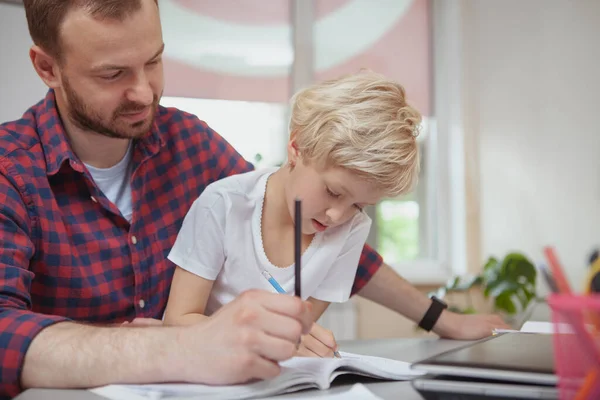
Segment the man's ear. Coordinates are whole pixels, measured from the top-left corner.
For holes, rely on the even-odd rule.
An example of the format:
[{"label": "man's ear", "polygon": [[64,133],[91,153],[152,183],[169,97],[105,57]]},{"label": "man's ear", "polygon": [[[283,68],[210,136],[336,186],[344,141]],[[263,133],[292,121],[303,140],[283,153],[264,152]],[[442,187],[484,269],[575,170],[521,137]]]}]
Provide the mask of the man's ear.
[{"label": "man's ear", "polygon": [[31,60],[34,68],[40,77],[48,87],[55,89],[61,85],[60,79],[58,73],[58,65],[56,59],[47,53],[40,47],[34,44],[30,49],[29,54]]}]

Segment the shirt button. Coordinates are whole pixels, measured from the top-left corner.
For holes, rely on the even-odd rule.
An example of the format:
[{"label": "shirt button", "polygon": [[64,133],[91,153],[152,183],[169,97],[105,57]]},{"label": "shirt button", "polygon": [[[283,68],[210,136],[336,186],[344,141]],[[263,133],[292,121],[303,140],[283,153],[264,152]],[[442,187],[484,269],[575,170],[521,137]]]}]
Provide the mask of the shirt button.
[{"label": "shirt button", "polygon": [[145,306],[145,301],[142,299],[140,299],[138,303],[140,308],[142,308],[142,310]]},{"label": "shirt button", "polygon": [[136,236],[132,236],[131,238],[131,242],[134,246],[135,245],[137,244],[137,240]]},{"label": "shirt button", "polygon": [[94,203],[98,203],[98,200],[93,196],[90,197],[91,199]]}]

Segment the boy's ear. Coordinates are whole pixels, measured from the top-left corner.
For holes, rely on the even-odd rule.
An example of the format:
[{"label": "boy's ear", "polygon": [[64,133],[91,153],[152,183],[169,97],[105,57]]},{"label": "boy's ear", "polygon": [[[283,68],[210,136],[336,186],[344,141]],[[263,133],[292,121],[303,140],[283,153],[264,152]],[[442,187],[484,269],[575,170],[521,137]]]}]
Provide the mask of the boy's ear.
[{"label": "boy's ear", "polygon": [[300,153],[299,153],[297,144],[295,140],[295,136],[296,135],[292,134],[289,141],[288,142],[287,148],[288,154],[288,161],[291,165],[295,165],[300,157]]}]

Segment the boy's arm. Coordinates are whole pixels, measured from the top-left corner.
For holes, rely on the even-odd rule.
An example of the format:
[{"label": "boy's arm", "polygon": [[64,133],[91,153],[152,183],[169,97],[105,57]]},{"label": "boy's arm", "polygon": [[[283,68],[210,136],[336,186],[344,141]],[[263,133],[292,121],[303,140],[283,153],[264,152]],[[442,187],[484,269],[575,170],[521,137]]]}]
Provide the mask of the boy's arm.
[{"label": "boy's arm", "polygon": [[225,261],[225,242],[226,208],[224,195],[215,184],[210,184],[194,202],[185,217],[174,244],[167,258],[177,266],[172,281],[164,317],[165,325],[187,325],[196,323],[205,319],[205,309],[215,280],[221,271]]},{"label": "boy's arm", "polygon": [[312,317],[313,315],[313,320],[316,322],[322,315],[326,310],[330,304],[330,302],[320,300],[310,297],[307,301],[312,304],[311,313]]},{"label": "boy's arm", "polygon": [[171,286],[164,317],[164,325],[192,325],[204,320],[208,317],[204,314],[207,301],[214,282],[194,274],[179,267],[176,267]]}]

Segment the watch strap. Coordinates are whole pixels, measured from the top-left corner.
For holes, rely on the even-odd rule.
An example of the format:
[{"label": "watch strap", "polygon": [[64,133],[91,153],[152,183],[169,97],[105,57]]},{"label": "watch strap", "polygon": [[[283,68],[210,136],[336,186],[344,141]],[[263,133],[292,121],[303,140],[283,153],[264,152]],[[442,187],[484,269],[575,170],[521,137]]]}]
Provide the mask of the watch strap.
[{"label": "watch strap", "polygon": [[447,304],[437,298],[437,297],[433,296],[431,298],[432,301],[430,306],[420,322],[418,326],[428,332],[432,330],[444,309],[447,309]]}]

